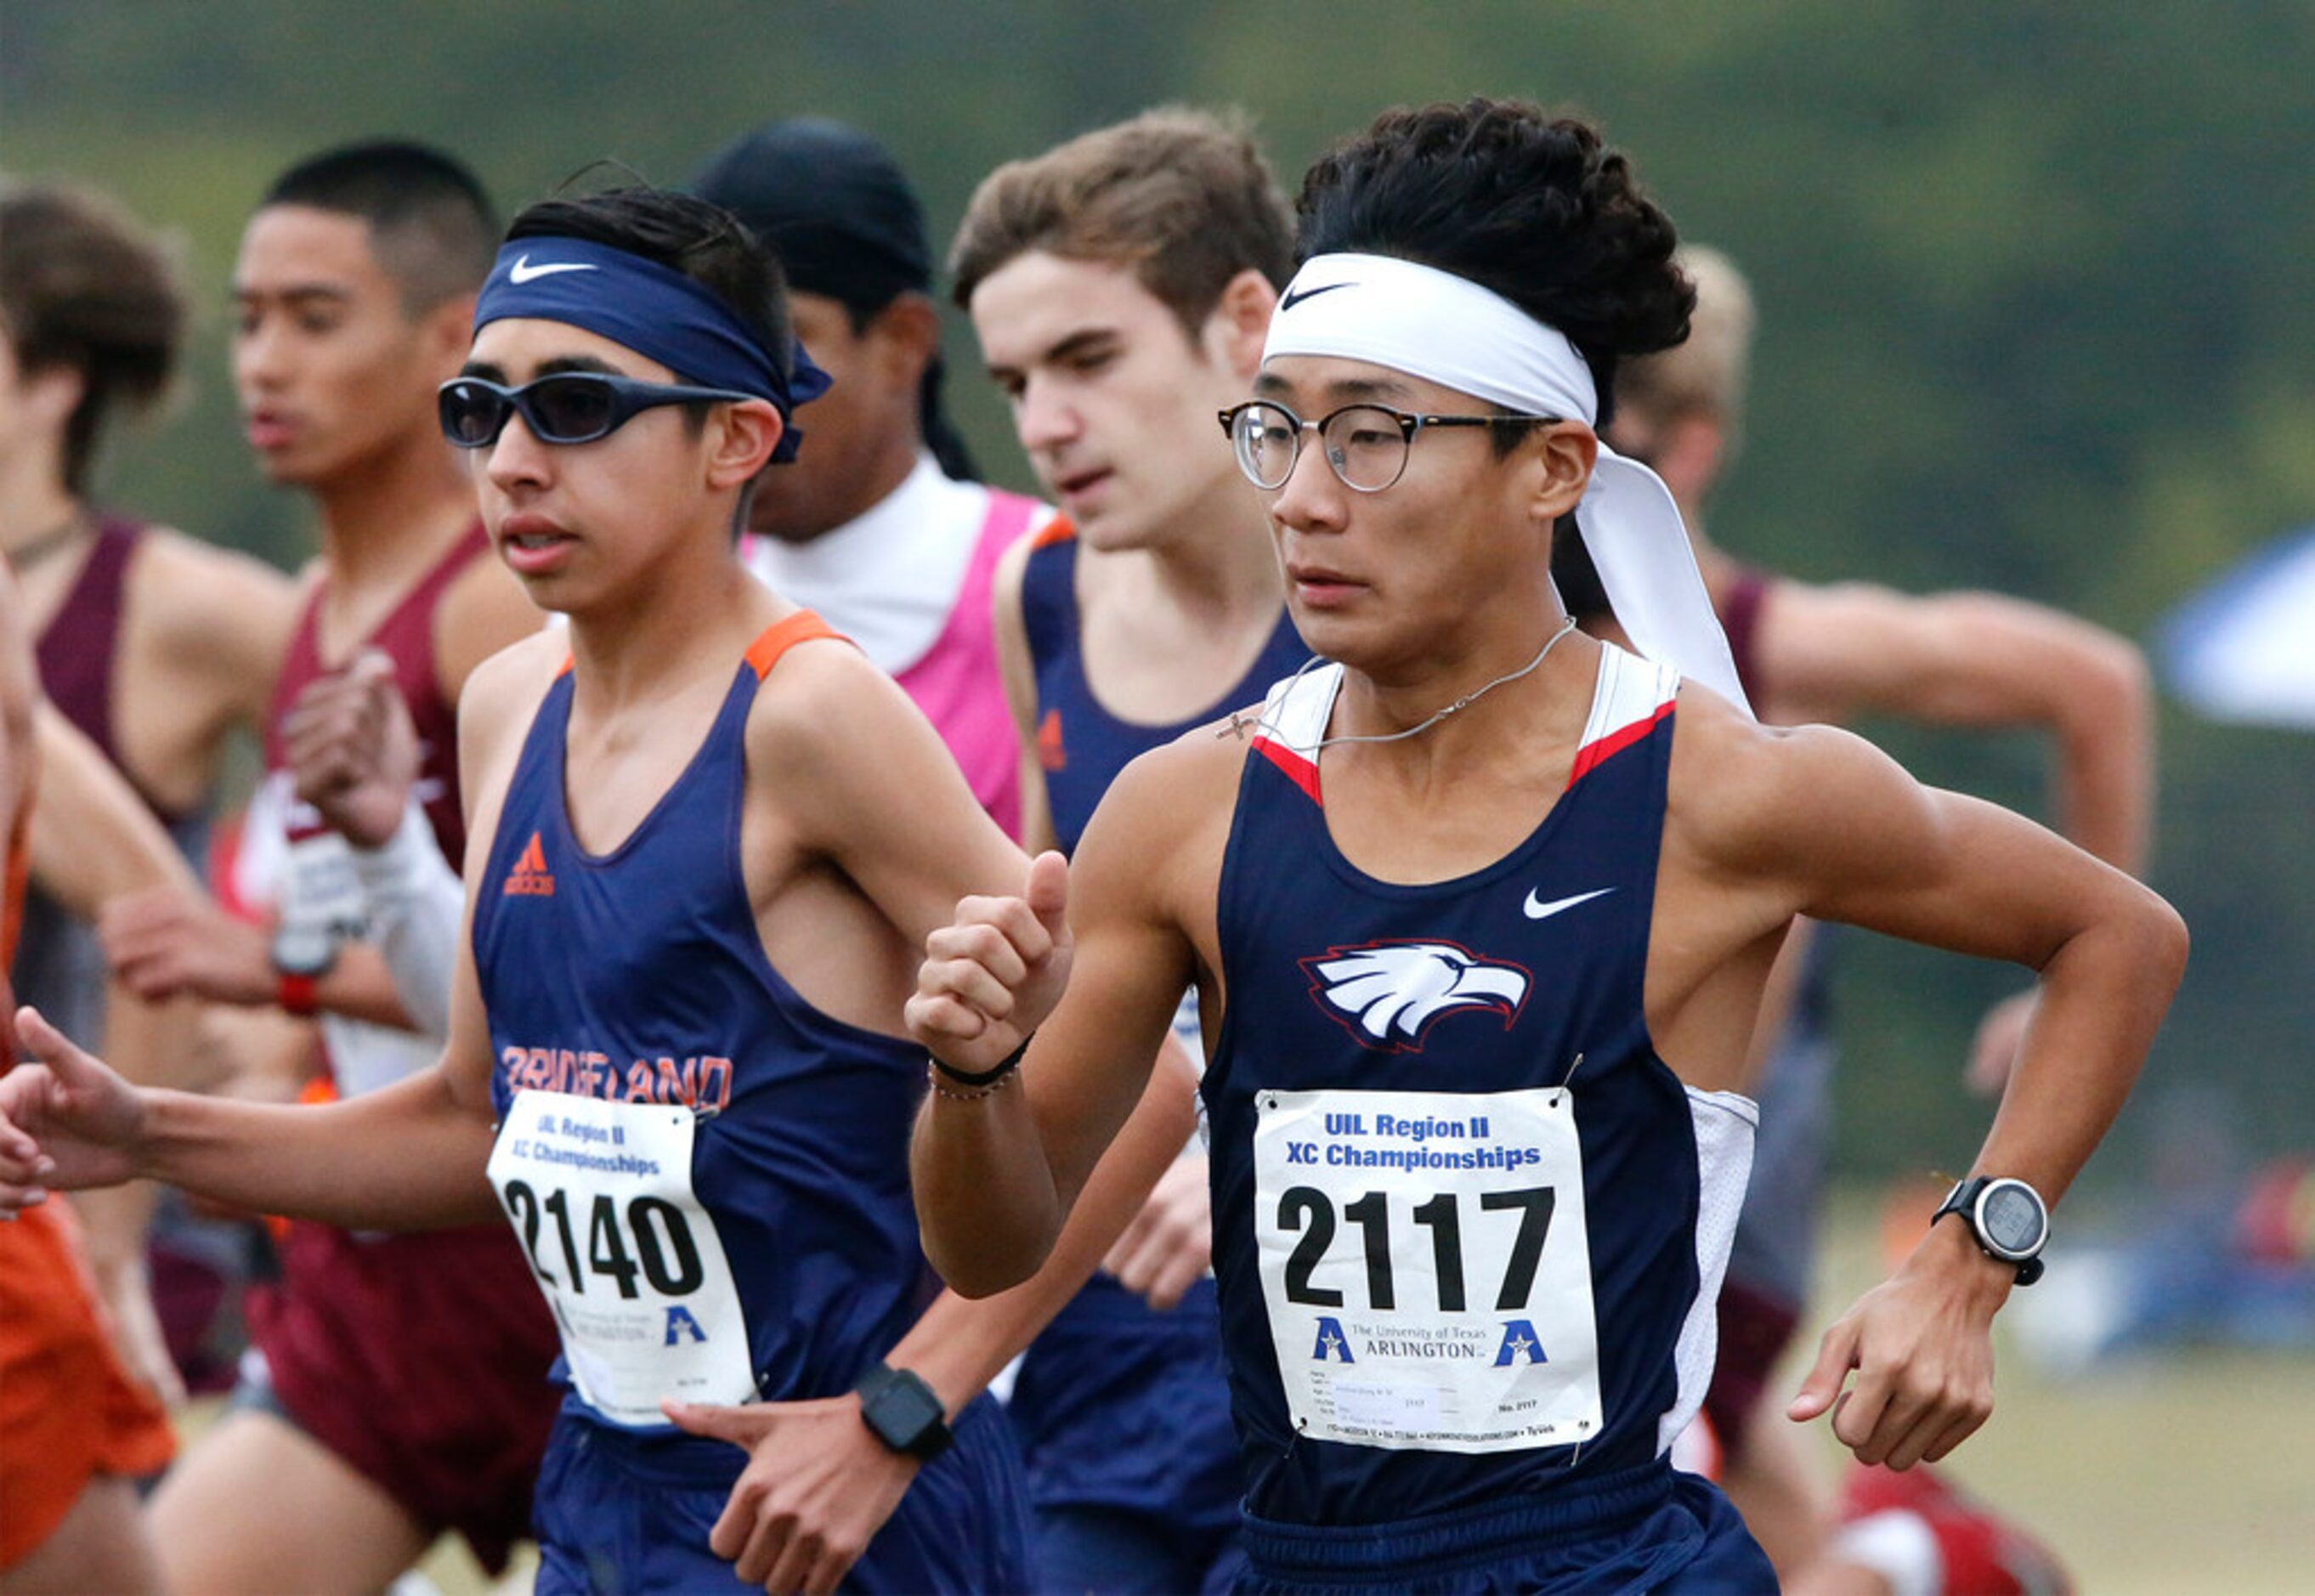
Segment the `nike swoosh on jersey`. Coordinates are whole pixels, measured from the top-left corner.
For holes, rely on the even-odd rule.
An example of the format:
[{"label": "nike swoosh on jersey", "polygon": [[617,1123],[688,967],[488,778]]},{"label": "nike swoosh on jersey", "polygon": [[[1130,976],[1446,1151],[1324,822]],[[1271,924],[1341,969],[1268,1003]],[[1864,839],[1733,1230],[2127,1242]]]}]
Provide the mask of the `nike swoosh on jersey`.
[{"label": "nike swoosh on jersey", "polygon": [[561,272],[598,270],[596,264],[581,262],[547,262],[532,268],[526,254],[518,258],[510,269],[509,277],[514,284],[522,285],[545,276]]},{"label": "nike swoosh on jersey", "polygon": [[1308,298],[1340,288],[1357,286],[1354,282],[1338,282],[1317,286],[1298,291],[1288,293],[1281,302],[1279,308],[1281,312],[1291,310],[1296,305]]},{"label": "nike swoosh on jersey", "polygon": [[1556,915],[1565,910],[1615,891],[1613,886],[1560,899],[1548,903],[1539,901],[1536,893],[1531,889],[1523,904],[1523,911],[1527,918],[1539,920]]}]

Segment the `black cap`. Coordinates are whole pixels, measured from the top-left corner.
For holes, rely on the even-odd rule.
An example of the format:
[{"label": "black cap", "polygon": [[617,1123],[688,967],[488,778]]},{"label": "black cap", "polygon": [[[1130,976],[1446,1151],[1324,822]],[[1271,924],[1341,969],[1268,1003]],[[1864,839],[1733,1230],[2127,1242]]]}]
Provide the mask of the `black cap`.
[{"label": "black cap", "polygon": [[[829,118],[800,117],[769,122],[732,141],[706,163],[691,184],[695,193],[734,213],[778,253],[792,288],[838,301],[862,324],[905,292],[928,292],[932,284],[932,257],[922,206],[891,153],[865,133]],[[925,441],[947,475],[959,480],[978,480],[979,473],[966,445],[946,416],[941,397],[944,372],[937,353],[925,372],[918,398]]]},{"label": "black cap", "polygon": [[933,263],[922,206],[897,163],[881,144],[856,129],[825,118],[803,117],[769,122],[734,140],[707,162],[691,185],[696,194],[732,211],[777,250],[793,288],[838,300],[860,317],[874,315],[902,292],[930,290]]}]

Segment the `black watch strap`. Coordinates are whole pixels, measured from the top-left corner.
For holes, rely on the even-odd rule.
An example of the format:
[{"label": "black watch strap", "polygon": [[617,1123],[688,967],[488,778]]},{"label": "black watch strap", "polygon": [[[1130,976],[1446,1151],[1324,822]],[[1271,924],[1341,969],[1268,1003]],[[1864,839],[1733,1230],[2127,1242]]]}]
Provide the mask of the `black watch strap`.
[{"label": "black watch strap", "polygon": [[889,1448],[928,1462],[948,1450],[954,1441],[940,1397],[918,1374],[878,1362],[865,1374],[855,1388],[861,1400],[863,1423]]},{"label": "black watch strap", "polygon": [[[2022,1259],[2009,1256],[1992,1247],[1980,1228],[1976,1215],[1979,1197],[1998,1177],[1980,1175],[1957,1183],[1931,1218],[1932,1228],[1948,1214],[1959,1215],[1980,1250],[1997,1262],[2009,1264],[2016,1270],[2016,1284],[2029,1287],[2043,1278],[2046,1266],[2038,1248],[2035,1255]],[[2048,1234],[2045,1208],[2043,1239],[2045,1245]],[[2034,1193],[2036,1202],[2040,1194]]]}]

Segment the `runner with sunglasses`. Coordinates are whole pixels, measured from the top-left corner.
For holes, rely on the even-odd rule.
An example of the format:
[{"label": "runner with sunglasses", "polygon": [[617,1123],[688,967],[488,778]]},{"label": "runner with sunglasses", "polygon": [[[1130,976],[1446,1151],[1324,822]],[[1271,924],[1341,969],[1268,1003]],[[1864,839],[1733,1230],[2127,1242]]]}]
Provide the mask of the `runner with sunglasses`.
[{"label": "runner with sunglasses", "polygon": [[[1391,111],[1314,166],[1300,197],[1301,267],[1272,321],[1260,377],[1232,435],[1266,502],[1297,626],[1325,661],[1273,688],[1264,707],[1143,757],[1112,788],[1073,861],[1040,857],[1016,898],[971,900],[930,944],[910,1021],[967,1090],[930,1103],[915,1147],[919,1210],[934,1262],[963,1290],[1001,1290],[1035,1265],[1103,1141],[1138,1094],[1179,987],[1194,980],[1217,1040],[1202,1089],[1212,1124],[1216,1261],[1247,1492],[1248,1589],[1774,1588],[1768,1563],[1717,1490],[1665,1459],[1710,1377],[1713,1304],[1751,1154],[1743,1058],[1768,970],[1796,913],[1837,919],[2039,969],[2042,1003],[1980,1169],[2062,1193],[2117,1110],[2184,963],[2185,933],[2168,907],[2128,878],[2004,811],[1920,787],[1867,745],[1833,730],[1768,731],[1750,718],[1672,501],[1656,478],[1598,441],[1618,359],[1676,343],[1690,304],[1669,224],[1591,126],[1510,102]],[[1794,1414],[1833,1410],[1833,1432],[1863,1459],[1907,1466],[1957,1445],[1991,1407],[1990,1318],[2033,1262],[2039,1236],[1959,1216],[1933,1226],[1908,1261],[1831,1330]],[[1554,527],[1573,513],[1638,655],[1574,634],[1548,577]],[[1301,445],[1327,417],[1335,450]]]},{"label": "runner with sunglasses", "polygon": [[143,1168],[224,1199],[372,1228],[467,1222],[502,1209],[563,1330],[565,1397],[536,1497],[543,1591],[729,1589],[734,1577],[774,1590],[1012,1591],[1025,1583],[1025,1511],[1010,1434],[981,1388],[1080,1282],[1186,1132],[1179,1116],[1128,1139],[1046,1275],[992,1303],[933,1294],[910,1205],[906,1138],[931,1067],[899,1030],[919,944],[964,891],[1009,883],[1025,867],[900,689],[818,620],[743,575],[732,540],[752,482],[802,441],[789,417],[824,381],[790,337],[776,261],[724,212],[687,196],[632,189],[537,204],[519,217],[476,306],[471,358],[438,402],[444,429],[466,448],[496,554],[570,628],[522,642],[476,672],[462,706],[461,756],[475,822],[449,1042],[438,1064],[396,1085],[327,1108],[290,1110],[134,1091],[27,1012],[19,1028],[50,1066],[0,1084],[0,1208]]}]

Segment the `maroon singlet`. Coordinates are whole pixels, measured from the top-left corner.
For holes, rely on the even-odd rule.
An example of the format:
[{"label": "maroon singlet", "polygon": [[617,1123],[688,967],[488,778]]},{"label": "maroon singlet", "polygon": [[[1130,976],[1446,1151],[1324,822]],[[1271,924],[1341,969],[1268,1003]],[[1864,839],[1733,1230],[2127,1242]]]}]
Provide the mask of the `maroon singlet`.
[{"label": "maroon singlet", "polygon": [[[254,1340],[266,1356],[276,1396],[296,1423],[380,1486],[429,1528],[459,1530],[494,1574],[503,1566],[510,1543],[528,1532],[531,1490],[560,1396],[546,1377],[559,1347],[553,1320],[510,1231],[504,1224],[384,1237],[302,1221],[292,1224],[280,1248],[281,1284],[252,1295],[248,1315]],[[448,859],[458,864],[465,838],[457,770],[455,708],[440,694],[432,637],[442,593],[490,545],[477,522],[361,644],[388,653],[422,744],[420,794]],[[336,668],[320,659],[317,619],[325,588],[316,585],[286,655],[265,740],[269,773],[287,773],[281,722],[307,683]],[[291,841],[322,829],[318,813],[293,802],[288,817]]]}]

